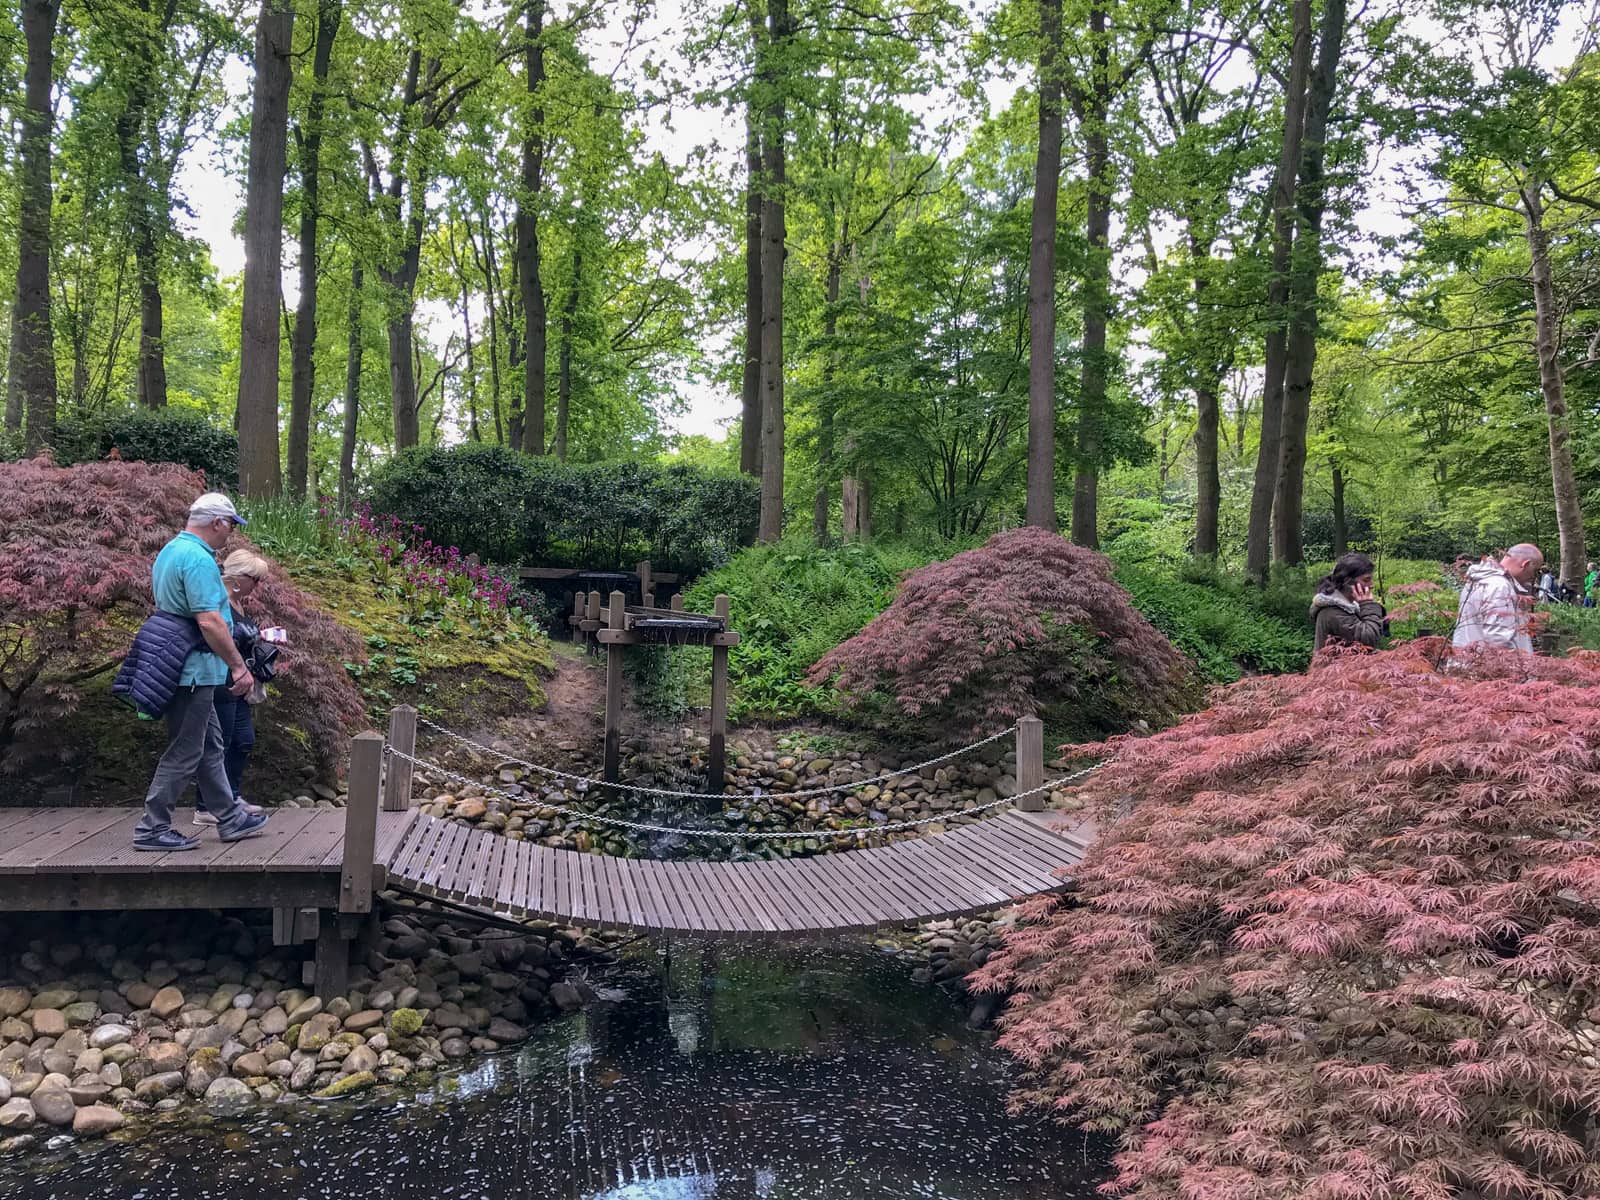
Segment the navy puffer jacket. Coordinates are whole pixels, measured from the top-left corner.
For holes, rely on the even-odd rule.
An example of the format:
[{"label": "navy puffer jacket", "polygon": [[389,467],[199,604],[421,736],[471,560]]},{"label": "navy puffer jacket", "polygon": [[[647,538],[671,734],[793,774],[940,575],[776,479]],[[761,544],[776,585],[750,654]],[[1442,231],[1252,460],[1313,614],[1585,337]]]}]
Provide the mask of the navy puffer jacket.
[{"label": "navy puffer jacket", "polygon": [[190,654],[204,647],[204,638],[195,619],[157,611],[141,626],[112,686],[113,693],[147,716],[157,718],[164,715],[178,689],[185,663]]}]

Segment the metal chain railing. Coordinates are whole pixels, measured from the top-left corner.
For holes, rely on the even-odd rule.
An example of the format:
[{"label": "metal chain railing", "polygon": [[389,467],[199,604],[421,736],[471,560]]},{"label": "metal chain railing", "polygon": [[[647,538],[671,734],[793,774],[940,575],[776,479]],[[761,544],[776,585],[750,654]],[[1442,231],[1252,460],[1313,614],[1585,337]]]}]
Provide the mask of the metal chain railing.
[{"label": "metal chain railing", "polygon": [[[1012,726],[966,746],[920,763],[891,772],[845,784],[789,791],[718,797],[726,801],[785,800],[852,792],[858,789],[918,774],[926,768],[935,767],[1012,735],[1016,727]],[[593,787],[603,787],[623,791],[676,798],[705,799],[706,793],[657,788],[623,783],[612,783],[530,762],[505,753],[461,735],[418,715],[418,723],[459,743],[492,757],[501,762],[515,764],[549,777]]]},{"label": "metal chain railing", "polygon": [[[1109,759],[1075,773],[985,804],[913,820],[876,824],[856,828],[801,831],[789,830],[721,830],[697,827],[663,825],[600,814],[525,796],[519,796],[428,760],[411,755],[386,743],[384,756],[399,759],[460,784],[476,788],[515,803],[532,805],[580,820],[645,833],[680,834],[697,837],[736,840],[762,840],[851,837],[864,838],[875,834],[905,831],[936,823],[947,823],[957,817],[966,817],[1015,803],[1030,796],[1047,793],[1091,774],[1113,761]],[[629,790],[672,796],[692,796],[698,799],[707,799],[702,793],[685,793],[633,787]],[[777,796],[720,797],[724,800],[773,799]],[[596,786],[606,787],[617,786],[601,783]]]}]

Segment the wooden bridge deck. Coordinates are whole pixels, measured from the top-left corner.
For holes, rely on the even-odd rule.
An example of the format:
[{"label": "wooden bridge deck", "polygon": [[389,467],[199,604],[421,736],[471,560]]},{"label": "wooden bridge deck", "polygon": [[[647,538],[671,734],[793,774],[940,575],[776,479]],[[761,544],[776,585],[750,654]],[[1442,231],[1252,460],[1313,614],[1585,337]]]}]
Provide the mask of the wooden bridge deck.
[{"label": "wooden bridge deck", "polygon": [[[1066,885],[1061,871],[1079,862],[1094,832],[1090,826],[1055,831],[1056,815],[1012,812],[933,836],[840,854],[751,863],[634,860],[557,850],[414,812],[378,812],[371,888],[393,887],[514,916],[550,918],[584,926],[684,934],[768,936],[869,929],[993,909]],[[347,815],[343,810],[277,810],[263,836],[227,845],[206,829],[199,850],[160,854],[137,852],[131,845],[138,809],[47,808],[6,811],[0,818],[0,911],[245,907],[340,909]]]},{"label": "wooden bridge deck", "polygon": [[1094,832],[1087,824],[1059,831],[1060,814],[1009,813],[928,837],[845,853],[786,860],[742,863],[624,859],[548,848],[457,823],[419,815],[386,865],[389,886],[513,915],[556,919],[582,926],[676,933],[756,937],[870,929],[994,909],[1067,885],[1061,872],[1080,861]]}]

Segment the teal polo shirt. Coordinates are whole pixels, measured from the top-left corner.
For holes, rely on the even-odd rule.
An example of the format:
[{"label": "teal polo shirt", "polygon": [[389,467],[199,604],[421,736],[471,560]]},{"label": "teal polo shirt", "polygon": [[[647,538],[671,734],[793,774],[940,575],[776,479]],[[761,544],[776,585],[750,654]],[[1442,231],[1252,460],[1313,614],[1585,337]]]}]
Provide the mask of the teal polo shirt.
[{"label": "teal polo shirt", "polygon": [[[171,540],[158,554],[152,567],[152,584],[156,607],[166,613],[191,618],[205,612],[220,612],[231,631],[233,622],[226,589],[212,550],[201,538],[184,530]],[[190,653],[179,681],[180,686],[216,686],[228,682],[229,672],[223,660],[207,648]]]}]

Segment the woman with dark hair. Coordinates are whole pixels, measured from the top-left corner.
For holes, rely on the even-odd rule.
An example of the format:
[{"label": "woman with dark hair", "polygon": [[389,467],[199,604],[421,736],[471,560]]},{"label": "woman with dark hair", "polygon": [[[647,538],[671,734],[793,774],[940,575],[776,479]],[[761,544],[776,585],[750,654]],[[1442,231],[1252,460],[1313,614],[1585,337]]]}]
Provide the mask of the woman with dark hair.
[{"label": "woman with dark hair", "polygon": [[1332,571],[1319,582],[1310,612],[1314,627],[1315,649],[1320,650],[1326,644],[1378,647],[1387,634],[1386,612],[1383,605],[1374,599],[1372,589],[1374,565],[1365,554],[1351,553],[1343,556],[1336,562]]}]

